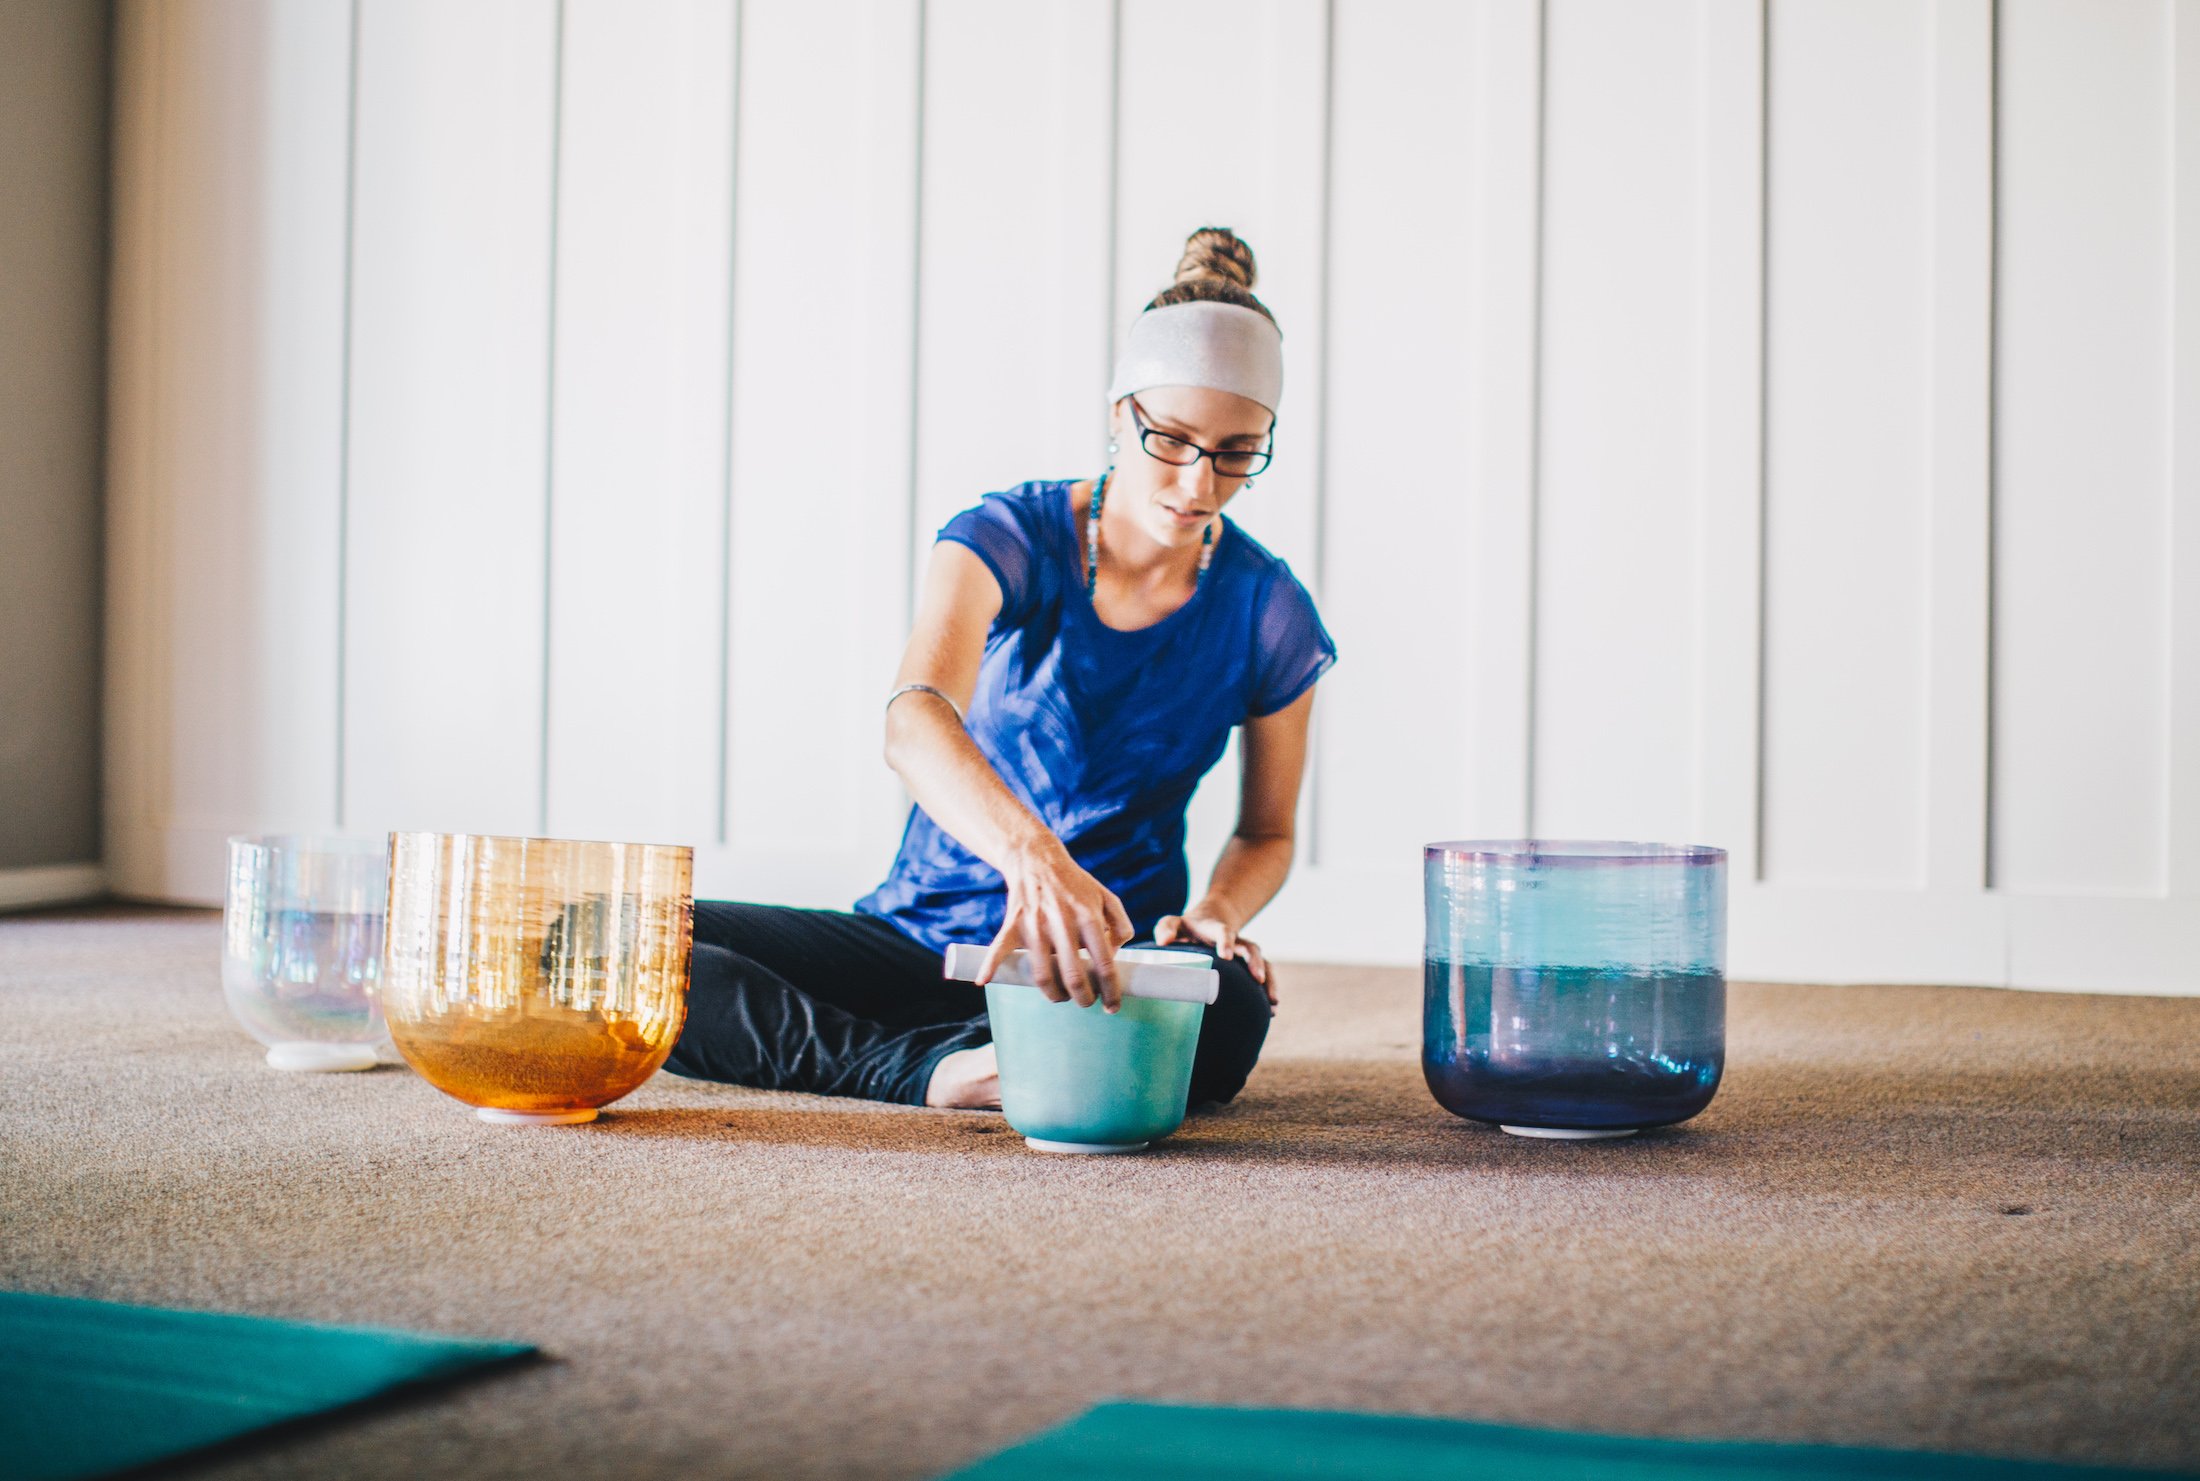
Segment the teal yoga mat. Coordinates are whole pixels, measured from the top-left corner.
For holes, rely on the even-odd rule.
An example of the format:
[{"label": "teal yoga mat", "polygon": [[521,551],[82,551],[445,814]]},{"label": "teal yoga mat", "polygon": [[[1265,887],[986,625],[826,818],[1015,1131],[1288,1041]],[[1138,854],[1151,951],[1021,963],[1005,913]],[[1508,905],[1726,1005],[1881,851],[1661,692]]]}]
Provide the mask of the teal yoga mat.
[{"label": "teal yoga mat", "polygon": [[465,1340],[381,1330],[321,1326],[235,1315],[130,1306],[52,1296],[0,1293],[0,1476],[19,1481],[96,1476],[178,1455],[266,1427],[533,1352],[524,1344]]},{"label": "teal yoga mat", "polygon": [[1479,1481],[1803,1481],[1808,1478],[1929,1478],[1933,1481],[2089,1481],[2144,1476],[2160,1481],[2162,1474],[1928,1453],[1758,1443],[1627,1438],[1519,1428],[1437,1419],[1336,1412],[1217,1408],[1109,1402],[1062,1426],[955,1473],[950,1481],[1064,1481],[1135,1476],[1142,1481],[1278,1481],[1433,1481],[1443,1477]]}]

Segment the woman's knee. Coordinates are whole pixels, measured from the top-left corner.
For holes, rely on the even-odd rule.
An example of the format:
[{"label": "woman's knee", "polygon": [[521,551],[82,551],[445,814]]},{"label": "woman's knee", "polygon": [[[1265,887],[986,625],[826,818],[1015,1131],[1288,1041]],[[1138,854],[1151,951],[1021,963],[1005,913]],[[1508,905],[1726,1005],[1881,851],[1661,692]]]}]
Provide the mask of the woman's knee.
[{"label": "woman's knee", "polygon": [[1189,1095],[1190,1103],[1230,1101],[1242,1088],[1257,1061],[1273,1015],[1265,990],[1241,960],[1218,963],[1220,981],[1217,1000],[1205,1009]]},{"label": "woman's knee", "polygon": [[692,945],[689,983],[682,1029],[664,1066],[671,1073],[695,1078],[720,1079],[713,1042],[725,1019],[739,1012],[735,982],[749,964],[735,951],[698,939]]}]

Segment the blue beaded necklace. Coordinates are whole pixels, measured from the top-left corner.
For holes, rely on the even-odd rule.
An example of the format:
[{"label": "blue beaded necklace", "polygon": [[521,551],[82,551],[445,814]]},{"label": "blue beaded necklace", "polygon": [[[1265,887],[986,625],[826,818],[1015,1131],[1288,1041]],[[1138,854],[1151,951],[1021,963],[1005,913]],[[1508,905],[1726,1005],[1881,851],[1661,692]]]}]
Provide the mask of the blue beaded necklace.
[{"label": "blue beaded necklace", "polygon": [[[1095,596],[1100,542],[1100,526],[1106,487],[1113,471],[1112,465],[1096,482],[1088,518],[1087,541],[1087,599]],[[1211,562],[1215,537],[1214,521],[1210,520],[1205,528],[1201,552],[1195,577],[1195,590],[1203,580]]]}]

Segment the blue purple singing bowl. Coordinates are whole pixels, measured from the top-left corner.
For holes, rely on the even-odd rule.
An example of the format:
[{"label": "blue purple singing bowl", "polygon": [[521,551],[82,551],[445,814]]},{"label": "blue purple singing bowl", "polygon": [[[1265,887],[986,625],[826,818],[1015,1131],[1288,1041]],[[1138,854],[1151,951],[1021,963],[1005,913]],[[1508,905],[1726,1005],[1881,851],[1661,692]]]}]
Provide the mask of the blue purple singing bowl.
[{"label": "blue purple singing bowl", "polygon": [[1425,848],[1424,1073],[1437,1102],[1456,1114],[1522,1135],[1562,1138],[1612,1137],[1684,1121],[1705,1109],[1719,1086],[1725,1058],[1726,854],[1717,848],[1649,843],[1514,840],[1439,842]]}]

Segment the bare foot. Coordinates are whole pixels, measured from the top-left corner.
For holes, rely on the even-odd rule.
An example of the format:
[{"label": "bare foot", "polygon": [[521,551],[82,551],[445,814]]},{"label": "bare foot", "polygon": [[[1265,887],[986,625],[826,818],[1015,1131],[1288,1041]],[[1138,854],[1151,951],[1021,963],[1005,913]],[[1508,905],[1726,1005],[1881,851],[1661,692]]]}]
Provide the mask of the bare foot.
[{"label": "bare foot", "polygon": [[1001,1103],[997,1061],[994,1046],[987,1044],[971,1049],[952,1052],[937,1063],[927,1089],[926,1106],[938,1108],[999,1110]]}]

